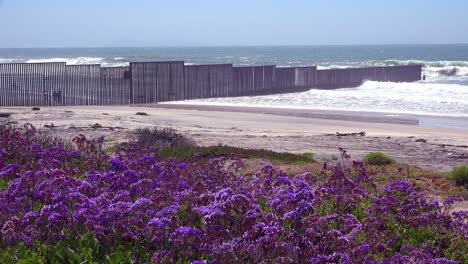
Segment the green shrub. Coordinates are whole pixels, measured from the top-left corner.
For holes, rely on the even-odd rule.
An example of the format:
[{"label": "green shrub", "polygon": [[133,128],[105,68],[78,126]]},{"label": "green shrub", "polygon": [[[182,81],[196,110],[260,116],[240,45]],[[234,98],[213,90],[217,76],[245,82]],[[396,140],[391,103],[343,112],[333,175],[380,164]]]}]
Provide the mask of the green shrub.
[{"label": "green shrub", "polygon": [[138,146],[145,147],[154,147],[160,149],[168,147],[175,147],[194,146],[195,142],[191,139],[180,133],[176,130],[172,128],[166,128],[155,127],[151,128],[146,128],[138,129],[133,132],[133,140]]},{"label": "green shrub", "polygon": [[467,186],[468,186],[468,165],[464,165],[453,169],[452,174],[451,172],[451,177],[455,180],[458,185]]},{"label": "green shrub", "polygon": [[[10,264],[17,263],[23,264],[42,263],[83,263],[96,264],[100,263],[109,264],[132,263],[132,259],[131,252],[136,249],[132,244],[119,245],[114,248],[106,248],[96,239],[95,235],[91,233],[87,233],[79,240],[68,239],[60,242],[55,245],[43,245],[36,243],[29,247],[21,245],[14,247],[0,248],[0,263]],[[144,258],[146,263],[150,259],[150,254],[143,253],[137,256]]]},{"label": "green shrub", "polygon": [[395,161],[393,158],[386,154],[381,152],[371,152],[365,156],[363,160],[366,164],[375,165],[386,165],[395,163]]},{"label": "green shrub", "polygon": [[196,153],[198,153],[200,158],[204,158],[209,159],[224,156],[228,157],[233,155],[240,158],[253,159],[257,158],[262,159],[266,159],[271,161],[275,161],[290,165],[302,165],[314,162],[314,154],[312,153],[297,154],[284,152],[278,152],[262,149],[249,149],[219,145],[221,146],[199,147],[192,146],[172,147],[167,147],[162,149],[160,153],[163,158],[173,158],[177,160],[186,160],[191,158]]}]

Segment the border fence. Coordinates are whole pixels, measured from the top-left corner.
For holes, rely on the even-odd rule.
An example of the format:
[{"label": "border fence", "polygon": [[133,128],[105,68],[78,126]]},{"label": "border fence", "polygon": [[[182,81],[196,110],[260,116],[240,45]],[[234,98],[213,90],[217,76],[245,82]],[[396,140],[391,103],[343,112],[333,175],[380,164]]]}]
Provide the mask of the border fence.
[{"label": "border fence", "polygon": [[98,64],[90,65],[67,65],[63,62],[41,63],[10,63],[0,64],[0,107],[19,106],[113,105],[142,104],[193,99],[276,94],[309,90],[310,88],[328,89],[360,86],[365,80],[391,82],[409,82],[421,80],[422,65],[412,65],[354,68],[318,70],[316,66],[286,67],[278,67],[274,65],[254,66],[234,66],[230,64],[187,65],[182,61],[171,61],[167,62],[130,62],[129,67],[102,67]]}]

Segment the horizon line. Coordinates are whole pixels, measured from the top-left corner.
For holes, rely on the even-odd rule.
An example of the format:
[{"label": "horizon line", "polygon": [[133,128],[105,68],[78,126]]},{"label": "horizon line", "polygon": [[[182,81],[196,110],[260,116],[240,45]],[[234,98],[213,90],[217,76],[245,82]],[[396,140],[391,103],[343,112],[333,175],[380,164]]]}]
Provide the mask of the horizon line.
[{"label": "horizon line", "polygon": [[71,49],[94,48],[224,48],[247,47],[317,47],[334,46],[338,47],[349,46],[441,46],[468,45],[468,43],[395,43],[393,44],[289,44],[259,45],[171,45],[153,45],[131,46],[57,46],[17,47],[0,47],[0,49]]}]

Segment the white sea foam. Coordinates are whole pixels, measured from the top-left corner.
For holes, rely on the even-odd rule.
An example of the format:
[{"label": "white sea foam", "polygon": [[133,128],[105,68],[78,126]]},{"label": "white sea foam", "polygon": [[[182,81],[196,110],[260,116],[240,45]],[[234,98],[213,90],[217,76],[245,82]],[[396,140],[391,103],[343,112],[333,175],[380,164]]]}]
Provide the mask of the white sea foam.
[{"label": "white sea foam", "polygon": [[74,58],[49,58],[33,59],[29,59],[25,62],[30,63],[34,63],[53,62],[65,62],[70,65],[94,64],[101,64],[104,60],[104,58],[94,57],[76,57]]},{"label": "white sea foam", "polygon": [[4,58],[0,58],[0,63],[13,63],[19,61],[16,59]]},{"label": "white sea foam", "polygon": [[431,79],[434,80],[441,78],[452,77],[468,77],[468,61],[434,61],[412,60],[388,60],[384,61],[370,61],[366,62],[346,63],[347,62],[340,63],[336,63],[328,65],[318,65],[318,70],[327,69],[338,69],[358,67],[386,66],[394,66],[415,64],[419,64],[423,65],[423,70],[422,74]]},{"label": "white sea foam", "polygon": [[444,84],[423,82],[407,83],[376,82],[369,81],[356,88],[348,88],[332,90],[323,90],[313,89],[307,92],[262,96],[192,100],[188,103],[201,104],[212,104],[246,106],[275,107],[309,109],[360,111],[421,114],[445,116],[463,116],[468,117],[468,86],[456,84]]},{"label": "white sea foam", "polygon": [[442,76],[468,76],[468,61],[436,61],[414,60],[387,60],[383,62],[373,62],[377,65],[398,65],[419,64],[423,65],[423,74],[433,77]]},{"label": "white sea foam", "polygon": [[417,64],[421,64],[426,67],[448,67],[452,66],[458,67],[456,66],[463,67],[468,67],[468,61],[435,61],[415,60],[387,60],[383,62],[386,65],[400,65]]},{"label": "white sea foam", "polygon": [[59,57],[55,58],[48,58],[32,59],[28,59],[22,62],[31,63],[36,63],[59,62],[64,62],[68,65],[76,65],[97,64],[101,64],[99,65],[106,67],[110,67],[127,66],[130,64],[127,62],[123,61],[117,62],[113,61],[111,62],[107,61],[103,58],[99,57],[82,57],[66,58],[62,58]]},{"label": "white sea foam", "polygon": [[129,62],[121,62],[117,63],[111,62],[103,62],[102,61],[101,66],[106,67],[120,67],[129,66]]}]

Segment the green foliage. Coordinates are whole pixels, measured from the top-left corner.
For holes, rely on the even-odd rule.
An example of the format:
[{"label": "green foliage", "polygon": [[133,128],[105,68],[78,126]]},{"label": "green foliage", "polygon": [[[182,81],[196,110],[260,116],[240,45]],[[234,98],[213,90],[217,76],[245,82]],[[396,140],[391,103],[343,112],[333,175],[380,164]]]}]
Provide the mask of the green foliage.
[{"label": "green foliage", "polygon": [[226,146],[194,147],[196,146],[185,146],[181,147],[168,147],[161,150],[160,154],[164,159],[171,158],[178,160],[186,160],[191,158],[196,153],[198,153],[199,157],[207,159],[224,156],[235,156],[240,158],[253,159],[257,158],[280,162],[291,165],[301,165],[314,162],[313,155],[312,153],[298,154],[282,152],[278,152],[262,149],[248,149]]},{"label": "green foliage", "polygon": [[468,240],[464,239],[461,235],[457,235],[452,241],[449,246],[444,253],[447,258],[463,260],[459,263],[468,263]]},{"label": "green foliage", "polygon": [[0,191],[4,191],[8,188],[8,184],[7,181],[6,181],[2,179],[0,179]]},{"label": "green foliage", "polygon": [[194,146],[195,144],[191,139],[180,133],[176,130],[172,128],[166,128],[155,127],[151,128],[136,129],[133,133],[133,140],[138,146],[145,147],[153,147],[158,149],[162,149],[168,147]]},{"label": "green foliage", "polygon": [[0,250],[0,263],[10,264],[8,263],[31,264],[44,264],[48,263],[55,264],[60,264],[64,263],[77,264],[85,263],[90,264],[95,264],[104,263],[108,264],[131,263],[132,261],[130,247],[119,245],[113,250],[106,253],[101,247],[99,242],[93,234],[89,233],[84,235],[81,240],[68,240],[60,242],[56,245],[44,245],[36,244],[31,247],[26,247],[21,245],[13,248],[11,247]]},{"label": "green foliage", "polygon": [[395,161],[393,158],[386,154],[381,152],[371,152],[364,157],[363,161],[367,164],[380,166],[381,165],[387,165],[395,163]]},{"label": "green foliage", "polygon": [[368,200],[363,200],[365,201],[361,201],[352,211],[352,213],[358,220],[362,221],[364,219],[365,215],[365,213],[367,209],[371,204],[372,203]]},{"label": "green foliage", "polygon": [[454,169],[451,174],[451,178],[453,178],[456,182],[458,185],[462,185],[463,186],[468,187],[468,165],[464,165]]},{"label": "green foliage", "polygon": [[116,149],[117,149],[117,145],[113,145],[113,146],[108,147],[103,150],[104,153],[109,154],[115,153]]},{"label": "green foliage", "polygon": [[270,205],[269,207],[266,202],[267,202],[265,198],[261,198],[258,200],[258,204],[261,210],[262,210],[262,214],[265,215],[271,211]]}]

